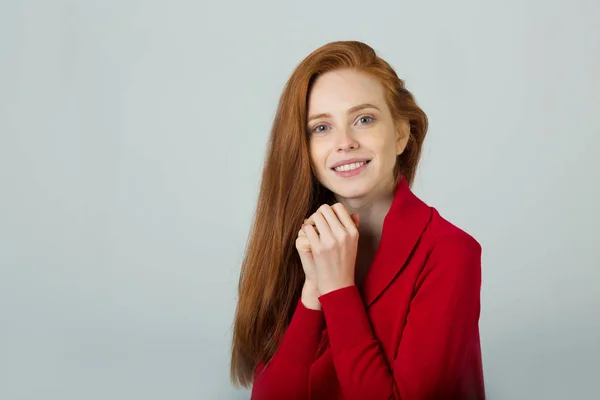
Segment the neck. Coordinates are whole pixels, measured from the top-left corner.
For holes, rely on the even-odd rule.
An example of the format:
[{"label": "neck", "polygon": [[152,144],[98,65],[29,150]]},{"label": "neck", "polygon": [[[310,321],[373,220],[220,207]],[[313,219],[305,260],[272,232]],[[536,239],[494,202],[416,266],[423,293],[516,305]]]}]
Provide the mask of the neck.
[{"label": "neck", "polygon": [[368,195],[364,197],[347,199],[338,197],[337,200],[343,204],[350,214],[356,213],[360,216],[359,232],[361,237],[370,238],[378,243],[382,233],[383,223],[386,216],[390,208],[394,198],[395,183],[393,182],[387,184],[379,190],[374,190]]}]

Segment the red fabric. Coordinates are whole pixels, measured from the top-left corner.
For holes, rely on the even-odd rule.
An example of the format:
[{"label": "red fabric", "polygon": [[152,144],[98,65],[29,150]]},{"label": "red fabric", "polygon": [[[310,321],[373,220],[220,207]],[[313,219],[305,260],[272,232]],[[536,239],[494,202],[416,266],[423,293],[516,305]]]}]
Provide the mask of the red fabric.
[{"label": "red fabric", "polygon": [[355,399],[359,400],[374,399],[485,399],[478,325],[480,310],[481,264],[481,247],[475,239],[441,217],[438,212],[421,201],[412,193],[403,178],[397,187],[393,203],[384,221],[382,237],[375,258],[361,287],[351,286],[333,291],[319,297],[323,311],[307,309],[299,300],[291,322],[276,353],[267,366],[258,365],[251,394],[254,400],[299,399]]}]

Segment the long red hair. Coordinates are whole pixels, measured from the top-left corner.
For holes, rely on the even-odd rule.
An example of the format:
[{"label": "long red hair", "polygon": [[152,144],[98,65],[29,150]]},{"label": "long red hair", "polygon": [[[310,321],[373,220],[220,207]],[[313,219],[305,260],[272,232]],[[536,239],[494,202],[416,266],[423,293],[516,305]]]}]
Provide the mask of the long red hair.
[{"label": "long red hair", "polygon": [[257,206],[239,279],[238,300],[234,321],[230,372],[233,385],[248,387],[252,382],[255,369],[259,363],[266,364],[276,351],[281,337],[288,326],[301,292],[305,277],[295,246],[296,237],[303,221],[323,203],[333,204],[333,194],[316,180],[309,157],[309,138],[307,134],[307,99],[313,83],[318,76],[336,69],[349,68],[368,73],[378,78],[384,88],[387,104],[395,121],[408,121],[410,125],[410,137],[404,152],[398,156],[395,169],[396,179],[403,175],[411,186],[414,179],[428,125],[427,118],[392,67],[377,55],[371,47],[358,41],[339,41],[326,44],[308,55],[297,67],[284,87],[272,127],[263,171]]}]

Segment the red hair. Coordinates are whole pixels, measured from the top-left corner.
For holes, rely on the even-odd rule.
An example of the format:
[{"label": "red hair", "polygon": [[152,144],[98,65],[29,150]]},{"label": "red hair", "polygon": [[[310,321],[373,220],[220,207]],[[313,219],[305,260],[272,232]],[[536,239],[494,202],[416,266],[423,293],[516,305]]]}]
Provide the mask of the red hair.
[{"label": "red hair", "polygon": [[410,135],[405,151],[397,157],[395,172],[396,179],[403,175],[411,186],[414,179],[428,125],[427,118],[392,67],[377,55],[371,47],[358,41],[339,41],[326,44],[308,55],[297,67],[284,87],[272,127],[262,177],[256,211],[239,279],[238,300],[234,321],[230,372],[233,385],[249,387],[258,363],[266,364],[277,350],[279,339],[287,329],[301,292],[305,277],[295,246],[295,239],[303,221],[323,203],[333,204],[333,194],[317,181],[311,167],[307,129],[307,107],[308,95],[316,78],[329,71],[348,68],[367,73],[377,78],[383,86],[387,104],[395,122],[409,121]]}]

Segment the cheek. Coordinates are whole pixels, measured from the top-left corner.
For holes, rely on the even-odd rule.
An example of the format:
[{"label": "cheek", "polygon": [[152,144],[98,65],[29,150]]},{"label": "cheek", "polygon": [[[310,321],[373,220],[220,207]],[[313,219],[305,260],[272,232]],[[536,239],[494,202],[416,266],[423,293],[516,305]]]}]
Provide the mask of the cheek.
[{"label": "cheek", "polygon": [[370,148],[377,152],[379,156],[387,157],[390,153],[394,153],[396,147],[394,142],[390,140],[387,136],[382,135],[378,135],[373,137],[370,144]]},{"label": "cheek", "polygon": [[326,167],[327,156],[327,152],[325,148],[322,144],[317,142],[311,141],[309,145],[309,151],[311,162],[313,166],[317,173],[321,173]]},{"label": "cheek", "polygon": [[380,159],[380,163],[383,169],[394,168],[396,161],[396,145],[395,141],[386,136],[382,135],[377,137],[377,139],[373,140],[371,144],[371,149],[376,152],[379,159]]}]

